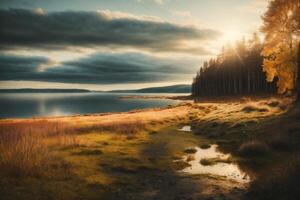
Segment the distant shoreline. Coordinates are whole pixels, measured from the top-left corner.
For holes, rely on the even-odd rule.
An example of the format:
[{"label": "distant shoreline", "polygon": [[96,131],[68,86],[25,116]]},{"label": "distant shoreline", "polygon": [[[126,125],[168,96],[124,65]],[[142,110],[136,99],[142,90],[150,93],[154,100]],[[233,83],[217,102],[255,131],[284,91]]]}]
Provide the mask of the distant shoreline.
[{"label": "distant shoreline", "polygon": [[53,88],[29,88],[9,89],[0,89],[0,93],[77,93],[75,92],[82,93],[93,93],[97,92],[108,93],[146,93],[144,94],[151,93],[179,93],[177,94],[184,93],[191,93],[191,85],[186,85],[182,84],[184,85],[176,85],[157,87],[152,87],[130,90],[132,89],[126,90],[111,90],[105,91],[101,90],[81,89]]},{"label": "distant shoreline", "polygon": [[25,88],[23,89],[0,89],[0,93],[88,93],[93,92],[93,91],[82,89],[51,89],[53,88],[45,89],[39,89]]},{"label": "distant shoreline", "polygon": [[173,96],[159,95],[155,96],[149,95],[129,95],[127,96],[120,96],[119,99],[163,99],[180,100],[193,100],[193,97],[191,95],[177,96]]}]

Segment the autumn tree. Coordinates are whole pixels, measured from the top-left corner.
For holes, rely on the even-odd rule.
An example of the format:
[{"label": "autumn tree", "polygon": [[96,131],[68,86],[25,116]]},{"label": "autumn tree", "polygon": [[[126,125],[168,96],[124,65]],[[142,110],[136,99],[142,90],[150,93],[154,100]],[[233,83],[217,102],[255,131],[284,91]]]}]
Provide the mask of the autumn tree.
[{"label": "autumn tree", "polygon": [[265,42],[262,54],[264,58],[263,65],[263,70],[266,72],[268,81],[272,81],[274,77],[278,77],[277,87],[279,93],[283,93],[293,91],[297,86],[297,101],[300,102],[300,89],[299,50],[300,46],[299,42],[300,36],[300,0],[274,0],[269,2],[269,6],[267,11],[263,17],[264,24],[261,31],[265,34]]}]

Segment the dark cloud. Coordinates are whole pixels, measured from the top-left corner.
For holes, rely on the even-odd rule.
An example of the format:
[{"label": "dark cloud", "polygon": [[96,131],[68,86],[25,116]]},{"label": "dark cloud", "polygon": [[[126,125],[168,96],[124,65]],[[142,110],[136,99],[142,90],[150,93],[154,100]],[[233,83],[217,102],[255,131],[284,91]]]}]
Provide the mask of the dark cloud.
[{"label": "dark cloud", "polygon": [[32,7],[34,4],[35,3],[31,0],[1,0],[0,3],[0,7],[5,7],[3,8],[10,7],[17,7],[15,6],[20,7],[18,6],[25,7]]},{"label": "dark cloud", "polygon": [[130,47],[144,49],[151,51],[186,52],[201,54],[209,54],[209,52],[199,44],[198,48],[189,48],[180,43],[183,41],[200,41],[213,40],[221,34],[216,30],[204,29],[199,29],[192,27],[186,27],[175,24],[125,16],[118,17],[108,16],[104,12],[73,11],[55,12],[45,13],[41,10],[11,9],[0,9],[0,46],[2,49],[23,47],[28,48],[64,48],[72,46],[87,47]]},{"label": "dark cloud", "polygon": [[12,79],[17,80],[20,78],[31,76],[31,74],[36,72],[41,64],[49,62],[47,58],[39,57],[25,57],[21,56],[5,55],[0,55],[0,80],[4,80],[12,78]]},{"label": "dark cloud", "polygon": [[58,66],[46,68],[43,71],[39,70],[41,65],[46,65],[50,62],[47,59],[38,57],[28,57],[10,56],[4,55],[0,56],[0,80],[16,80],[39,81],[71,83],[105,84],[126,83],[139,83],[152,82],[175,81],[190,80],[196,70],[196,67],[199,60],[171,59],[164,59],[136,53],[125,53],[121,54],[111,53],[103,53],[101,54],[95,54],[90,57],[73,61],[62,63]]}]

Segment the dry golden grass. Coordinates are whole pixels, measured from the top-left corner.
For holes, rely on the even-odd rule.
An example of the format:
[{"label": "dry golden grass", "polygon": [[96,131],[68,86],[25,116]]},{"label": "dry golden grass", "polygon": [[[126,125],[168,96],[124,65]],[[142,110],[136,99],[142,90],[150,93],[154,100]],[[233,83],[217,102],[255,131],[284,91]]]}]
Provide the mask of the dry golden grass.
[{"label": "dry golden grass", "polygon": [[71,129],[63,124],[56,122],[49,122],[45,120],[36,121],[27,123],[18,123],[0,124],[0,168],[2,173],[17,176],[30,176],[41,175],[48,170],[51,164],[55,159],[49,151],[50,144],[62,146],[71,145],[78,145],[79,141],[75,135],[71,134]]},{"label": "dry golden grass", "polygon": [[24,121],[18,122],[9,122],[0,124],[0,168],[2,173],[17,176],[31,176],[42,175],[50,169],[50,165],[56,160],[57,160],[51,152],[51,147],[63,147],[78,146],[82,144],[82,141],[78,139],[78,134],[81,133],[95,132],[100,133],[102,132],[117,133],[112,135],[116,140],[119,139],[126,140],[135,139],[142,130],[146,128],[146,124],[138,120],[111,122],[103,124],[83,125],[71,125],[65,122],[42,120]]},{"label": "dry golden grass", "polygon": [[270,111],[266,108],[263,108],[257,107],[253,105],[249,105],[245,106],[242,110],[242,111],[247,113],[254,112],[266,112]]},{"label": "dry golden grass", "polygon": [[146,124],[150,121],[156,122],[168,118],[187,115],[188,109],[182,109],[187,106],[181,106],[176,108],[166,109],[150,109],[143,111],[128,113],[124,113],[96,115],[82,116],[60,117],[52,117],[40,119],[18,119],[0,120],[0,173],[18,176],[30,176],[41,175],[50,168],[52,161],[57,160],[53,155],[51,147],[79,146],[83,143],[77,138],[82,138],[78,134],[82,133],[95,132],[99,133],[103,132],[116,133],[111,135],[116,139],[121,140],[129,140],[137,138],[143,129],[147,129]]},{"label": "dry golden grass", "polygon": [[[76,134],[94,132],[98,134],[102,132],[111,133],[117,133],[110,136],[117,140],[127,140],[136,139],[143,130],[147,129],[150,122],[156,126],[171,123],[173,118],[184,121],[188,116],[204,122],[212,121],[216,119],[222,119],[221,123],[230,121],[241,122],[251,119],[258,119],[276,114],[280,115],[283,111],[279,112],[277,107],[284,103],[274,98],[274,100],[263,100],[268,104],[259,104],[263,101],[253,101],[250,103],[248,99],[243,100],[246,103],[204,103],[194,104],[188,103],[169,109],[150,109],[128,113],[105,114],[97,115],[46,118],[42,120],[40,119],[26,119],[0,120],[0,167],[2,172],[7,171],[12,174],[22,174],[26,175],[37,174],[48,169],[53,158],[49,149],[53,146],[69,146],[80,145],[81,142]],[[258,116],[256,111],[248,113],[239,111],[249,105],[255,106],[255,110],[263,108],[268,108],[267,112],[259,112]],[[247,149],[250,145],[244,145],[243,149]],[[275,105],[276,100],[281,104]],[[195,114],[190,116],[190,112]]]},{"label": "dry golden grass", "polygon": [[103,124],[95,124],[78,128],[79,130],[79,132],[91,132],[95,131],[100,132],[104,131],[107,132],[113,132],[126,135],[132,135],[137,134],[140,130],[145,129],[146,125],[144,122],[135,120],[133,120],[131,121],[111,122]]}]

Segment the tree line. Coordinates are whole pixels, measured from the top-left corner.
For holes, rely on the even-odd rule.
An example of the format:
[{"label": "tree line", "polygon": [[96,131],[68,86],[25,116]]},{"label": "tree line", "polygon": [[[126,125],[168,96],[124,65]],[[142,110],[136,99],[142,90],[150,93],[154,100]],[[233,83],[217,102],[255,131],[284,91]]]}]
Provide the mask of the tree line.
[{"label": "tree line", "polygon": [[276,78],[271,82],[267,82],[266,75],[262,68],[263,60],[261,53],[263,46],[257,34],[255,32],[252,37],[247,41],[243,39],[239,41],[234,45],[229,44],[222,48],[222,50],[217,57],[208,61],[204,62],[193,81],[192,86],[192,95],[201,97],[206,96],[221,96],[230,95],[253,94],[276,93]]}]

